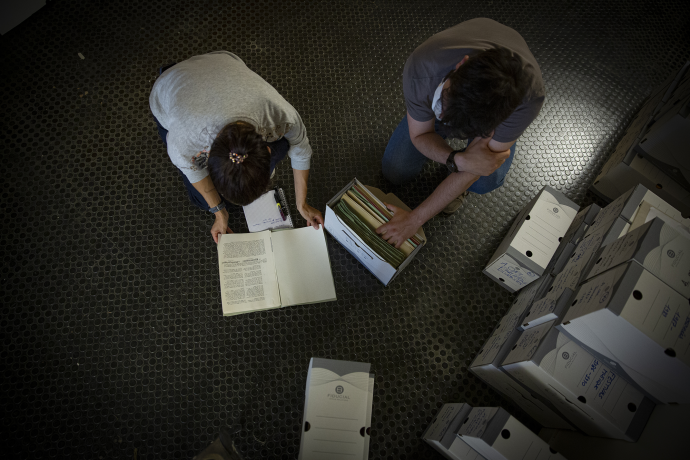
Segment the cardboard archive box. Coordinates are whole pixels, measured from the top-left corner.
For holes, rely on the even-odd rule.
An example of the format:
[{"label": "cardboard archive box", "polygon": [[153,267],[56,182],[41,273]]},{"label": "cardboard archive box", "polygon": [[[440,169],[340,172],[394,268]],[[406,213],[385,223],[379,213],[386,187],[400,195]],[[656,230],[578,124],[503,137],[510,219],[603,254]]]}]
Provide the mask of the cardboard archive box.
[{"label": "cardboard archive box", "polygon": [[509,310],[496,327],[469,367],[470,372],[507,398],[511,400],[544,427],[563,429],[572,429],[572,427],[554,407],[537,398],[526,389],[500,369],[500,365],[503,360],[517,340],[519,333],[516,329],[541,286],[548,279],[546,277],[530,285],[520,292]]},{"label": "cardboard archive box", "polygon": [[[667,144],[667,137],[658,132],[665,124],[662,118],[678,106],[677,102],[687,95],[690,80],[689,63],[688,63],[676,74],[671,75],[662,85],[655,90],[629,125],[625,134],[595,180],[591,188],[594,192],[610,200],[614,199],[636,184],[640,183],[651,189],[655,189],[663,198],[685,214],[690,213],[690,207],[687,200],[690,195],[685,178],[679,167],[668,167],[668,163],[649,154],[644,148],[646,136],[656,130],[659,144]],[[687,135],[686,130],[676,131],[679,136]],[[685,159],[676,157],[676,162],[680,165]]]},{"label": "cardboard archive box", "polygon": [[323,451],[349,458],[367,460],[369,451],[370,433],[374,384],[374,375],[370,373],[370,364],[366,363],[317,358],[311,358],[306,382],[304,411],[299,456],[299,460],[323,460]]},{"label": "cardboard archive box", "polygon": [[546,273],[552,276],[556,276],[563,268],[574,251],[577,245],[589,227],[594,221],[601,208],[595,204],[591,205],[579,211],[563,238],[561,240],[558,248],[546,269]]},{"label": "cardboard archive box", "polygon": [[421,242],[406,258],[397,269],[383,259],[374,251],[350,228],[333,212],[333,207],[354,184],[371,192],[369,197],[383,208],[383,200],[387,202],[409,211],[411,209],[403,203],[393,194],[385,194],[377,188],[364,185],[355,178],[349,183],[327,203],[324,221],[324,228],[380,281],[387,286],[401,273],[418,253],[426,243],[426,239],[423,229],[419,229],[415,235]]},{"label": "cardboard archive box", "polygon": [[635,147],[635,151],[653,164],[687,190],[690,190],[690,163],[686,148],[690,142],[690,94],[686,93],[687,88],[679,87],[669,101],[665,104],[659,117],[654,122],[641,141]]},{"label": "cardboard archive box", "polygon": [[621,218],[611,217],[600,220],[590,228],[571,253],[563,268],[544,289],[542,294],[538,297],[517,329],[524,330],[552,320],[562,318],[566,311],[570,300],[575,291],[596,260],[594,258],[603,241],[615,238],[629,228],[630,224]]},{"label": "cardboard archive box", "polygon": [[657,401],[665,403],[690,403],[690,305],[687,299],[633,260],[602,273],[583,284],[576,293],[569,309],[558,328],[589,349],[618,372],[624,375]]},{"label": "cardboard archive box", "polygon": [[629,164],[620,163],[609,171],[605,176],[597,178],[591,189],[598,194],[608,199],[614,199],[626,193],[630,188],[640,185],[649,190],[653,190],[656,195],[665,202],[668,203],[684,215],[690,215],[690,192],[667,175],[647,159],[638,155],[634,155]]},{"label": "cardboard archive box", "polygon": [[506,236],[493,255],[483,272],[488,276],[510,292],[515,292],[536,280],[545,270],[558,247],[560,240],[565,234],[580,208],[560,192],[546,185],[539,193],[518,215]]},{"label": "cardboard archive box", "polygon": [[639,184],[632,189],[631,202],[637,205],[629,219],[631,226],[629,230],[633,230],[644,224],[653,218],[658,217],[670,224],[677,223],[681,227],[690,232],[690,218],[685,218],[679,208],[673,206],[659,195],[657,190],[650,190]]},{"label": "cardboard archive box", "polygon": [[589,279],[605,271],[629,260],[634,260],[686,298],[690,299],[690,235],[682,229],[678,229],[659,218],[655,218],[649,222],[633,230],[612,243],[600,249],[594,257],[595,261],[585,279]]},{"label": "cardboard archive box", "polygon": [[503,361],[502,368],[510,375],[539,396],[550,402],[574,425],[588,435],[635,441],[639,438],[654,407],[654,403],[633,386],[570,338],[553,327],[554,321],[523,331],[512,352]]},{"label": "cardboard archive box", "polygon": [[503,409],[499,407],[477,407],[472,409],[460,428],[458,435],[472,448],[489,460],[551,460],[564,459],[564,457],[549,447],[549,445]]},{"label": "cardboard archive box", "polygon": [[457,434],[459,427],[469,414],[472,408],[470,405],[463,403],[446,404],[440,409],[421,438],[430,445],[442,455],[449,460],[481,460],[485,458],[467,445]]},{"label": "cardboard archive box", "polygon": [[516,328],[521,331],[534,327],[547,322],[562,318],[567,310],[574,290],[564,285],[569,282],[567,276],[560,276],[567,272],[562,272],[552,283],[551,292],[547,293],[542,299],[535,301],[520,325]]},{"label": "cardboard archive box", "polygon": [[[600,211],[595,220],[594,225],[611,220],[616,217],[620,217],[630,223],[633,223],[637,217],[643,202],[647,202],[650,206],[658,209],[662,212],[675,219],[680,218],[679,222],[683,221],[680,212],[659,196],[656,192],[652,192],[642,184],[637,184],[623,193]],[[686,223],[685,226],[690,228],[690,224]]]},{"label": "cardboard archive box", "polygon": [[648,188],[653,190],[666,201],[685,215],[690,215],[690,193],[682,186],[675,181],[644,157],[635,155],[629,164],[620,163],[605,176],[599,179],[590,188],[599,195],[609,199],[615,198],[636,184],[641,184]]}]

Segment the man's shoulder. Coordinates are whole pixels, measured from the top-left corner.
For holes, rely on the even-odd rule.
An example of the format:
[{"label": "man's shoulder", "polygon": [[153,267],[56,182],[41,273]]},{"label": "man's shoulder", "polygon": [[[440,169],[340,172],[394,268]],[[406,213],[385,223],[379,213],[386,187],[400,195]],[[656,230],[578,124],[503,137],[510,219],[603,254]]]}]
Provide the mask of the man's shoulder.
[{"label": "man's shoulder", "polygon": [[417,80],[429,78],[438,78],[440,73],[447,72],[449,67],[454,67],[462,58],[466,54],[473,54],[489,47],[485,39],[488,30],[507,27],[495,21],[485,18],[477,18],[466,21],[434,34],[417,47],[410,55],[405,66],[405,72],[408,77]]}]

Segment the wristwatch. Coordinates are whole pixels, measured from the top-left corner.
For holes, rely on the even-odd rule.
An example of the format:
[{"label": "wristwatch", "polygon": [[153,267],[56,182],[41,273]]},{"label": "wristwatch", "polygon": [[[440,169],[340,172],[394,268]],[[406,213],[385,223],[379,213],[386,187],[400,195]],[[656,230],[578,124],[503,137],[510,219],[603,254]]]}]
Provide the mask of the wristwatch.
[{"label": "wristwatch", "polygon": [[459,170],[454,160],[455,154],[463,152],[467,149],[464,148],[463,149],[455,150],[450,153],[446,162],[446,165],[450,173],[459,172]]},{"label": "wristwatch", "polygon": [[225,209],[226,206],[224,202],[222,200],[221,203],[214,207],[213,208],[209,208],[209,212],[213,213],[214,214],[223,209]]}]

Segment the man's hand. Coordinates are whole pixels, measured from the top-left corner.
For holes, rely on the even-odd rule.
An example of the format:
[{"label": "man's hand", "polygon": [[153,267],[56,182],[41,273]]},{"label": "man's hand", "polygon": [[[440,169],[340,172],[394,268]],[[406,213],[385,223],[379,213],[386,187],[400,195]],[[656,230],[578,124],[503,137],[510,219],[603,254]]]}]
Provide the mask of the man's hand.
[{"label": "man's hand", "polygon": [[219,239],[222,234],[234,233],[228,226],[229,216],[227,210],[223,209],[215,213],[215,221],[210,231],[213,238],[216,244],[219,242]]},{"label": "man's hand", "polygon": [[465,152],[459,153],[455,155],[455,161],[459,169],[478,176],[488,176],[498,169],[510,156],[510,148],[503,151],[493,151],[488,144],[492,141],[491,137],[485,138],[476,137],[468,147]]},{"label": "man's hand", "polygon": [[398,248],[408,239],[413,236],[423,223],[418,222],[414,214],[391,204],[384,203],[388,209],[393,212],[393,216],[388,223],[382,225],[376,229],[377,233],[390,244]]},{"label": "man's hand", "polygon": [[307,226],[313,226],[317,230],[320,228],[319,225],[323,225],[324,222],[323,217],[321,212],[316,209],[305,203],[303,205],[298,207],[298,210],[302,216],[307,222]]}]

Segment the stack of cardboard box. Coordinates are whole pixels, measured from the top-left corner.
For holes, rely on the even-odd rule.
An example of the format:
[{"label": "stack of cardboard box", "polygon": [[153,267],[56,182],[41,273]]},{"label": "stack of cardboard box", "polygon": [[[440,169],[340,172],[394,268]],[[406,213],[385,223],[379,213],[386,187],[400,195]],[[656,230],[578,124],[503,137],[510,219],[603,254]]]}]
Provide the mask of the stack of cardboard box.
[{"label": "stack of cardboard box", "polygon": [[452,460],[557,460],[565,458],[549,447],[549,445],[503,409],[498,407],[472,407],[467,404],[445,404],[438,412],[422,437],[429,444],[446,458]]},{"label": "stack of cardboard box", "polygon": [[634,441],[638,439],[656,403],[690,403],[690,219],[684,219],[679,211],[642,185],[637,185],[602,209],[595,205],[583,209],[574,217],[540,280],[522,291],[470,366],[470,371],[511,400],[545,427],[565,429],[571,426],[589,435]]},{"label": "stack of cardboard box", "polygon": [[684,65],[680,71],[672,75],[659,87],[655,90],[629,125],[625,134],[595,180],[592,186],[593,191],[609,200],[615,199],[623,192],[638,183],[656,191],[662,198],[687,215],[690,211],[690,158],[687,154],[687,146],[690,142],[690,61]]}]

